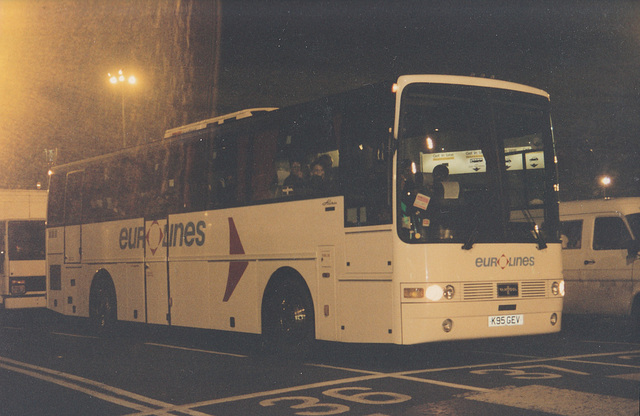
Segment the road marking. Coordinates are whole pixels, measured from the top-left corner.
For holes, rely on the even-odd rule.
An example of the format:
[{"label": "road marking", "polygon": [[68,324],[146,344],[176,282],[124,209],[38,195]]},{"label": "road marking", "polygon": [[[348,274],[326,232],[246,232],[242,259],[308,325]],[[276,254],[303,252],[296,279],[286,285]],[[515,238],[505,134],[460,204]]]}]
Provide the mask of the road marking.
[{"label": "road marking", "polygon": [[522,387],[498,389],[489,392],[466,396],[465,399],[535,411],[539,411],[553,414],[569,416],[578,415],[584,416],[619,415],[638,415],[638,404],[637,400],[557,388],[538,385],[530,385]]},{"label": "road marking", "polygon": [[586,340],[582,340],[579,342],[588,343],[602,344],[621,345],[625,345],[640,346],[640,343],[634,342],[629,342],[609,341],[604,341]]},{"label": "road marking", "polygon": [[568,359],[566,360],[562,360],[562,361],[578,363],[587,364],[588,364],[617,367],[632,368],[638,369],[640,366],[634,365],[625,364],[613,363],[603,362],[593,361],[574,359]]},{"label": "road marking", "polygon": [[51,334],[61,336],[72,337],[76,338],[91,339],[100,339],[100,337],[96,336],[83,335],[79,334],[72,334],[68,333],[54,332],[52,330]]},{"label": "road marking", "polygon": [[[164,408],[170,407],[171,404],[150,398],[95,381],[70,374],[14,360],[0,356],[0,368],[25,375],[48,382],[59,385],[72,390],[78,391],[99,399],[142,412],[154,411],[149,405]],[[192,416],[211,416],[208,414],[189,409],[179,411]],[[141,403],[135,403],[133,400]]]},{"label": "road marking", "polygon": [[199,349],[186,347],[176,346],[164,344],[154,343],[144,343],[144,345],[155,346],[165,348],[182,350],[196,352],[211,354],[217,355],[230,356],[240,358],[248,358],[248,356],[238,354],[221,352],[210,350]]},{"label": "road marking", "polygon": [[640,373],[632,373],[628,374],[626,374],[612,375],[606,377],[611,378],[626,380],[638,382],[640,381]]},{"label": "road marking", "polygon": [[302,390],[312,389],[343,384],[374,380],[388,377],[383,373],[378,374],[326,381],[280,389],[251,393],[223,398],[219,399],[215,399],[164,408],[156,411],[140,413],[134,414],[137,416],[144,416],[161,415],[171,411],[183,411],[187,409],[208,406],[264,397],[294,392]]},{"label": "road marking", "polygon": [[[137,413],[136,416],[147,416],[160,415],[164,412],[179,411],[195,408],[209,406],[265,397],[329,386],[387,378],[394,378],[442,386],[479,392],[480,397],[494,397],[492,396],[481,396],[499,390],[493,390],[479,387],[469,386],[410,376],[414,374],[419,374],[440,372],[458,370],[462,369],[466,370],[478,368],[497,367],[554,361],[562,361],[572,359],[602,357],[620,355],[621,351],[612,353],[605,353],[587,354],[563,357],[556,357],[506,362],[499,362],[462,366],[405,371],[401,372],[387,373],[341,367],[335,367],[326,365],[312,364],[306,365],[367,374],[363,376],[333,380],[286,388],[252,393],[174,406],[149,412]],[[640,353],[640,351],[628,351],[623,354],[633,354]],[[623,404],[627,401],[636,402],[628,399],[619,399]],[[584,393],[565,390],[579,395]],[[559,399],[555,395],[554,400]],[[607,398],[611,396],[601,396]],[[472,398],[477,396],[468,396]]]},{"label": "road marking", "polygon": [[346,371],[363,373],[368,374],[377,374],[389,378],[403,379],[405,380],[418,382],[426,384],[430,384],[459,389],[473,391],[489,391],[489,389],[478,387],[447,382],[404,375],[404,372],[396,373],[386,373],[340,367],[317,364],[306,364],[309,366],[320,367],[318,368],[336,369]]},{"label": "road marking", "polygon": [[633,350],[635,351],[621,352],[601,353],[577,355],[571,356],[542,358],[527,360],[516,361],[498,362],[461,366],[427,369],[414,370],[403,372],[403,374],[415,374],[439,372],[447,371],[464,370],[496,366],[500,367],[523,364],[536,363],[554,361],[564,361],[577,360],[585,358],[592,358],[614,356],[624,354],[633,354],[640,353],[640,350]]},{"label": "road marking", "polygon": [[446,387],[458,389],[462,389],[472,391],[486,392],[492,390],[486,388],[463,385],[460,384],[441,381],[416,377],[399,375],[390,377],[391,378],[401,379],[411,381],[418,382]]}]

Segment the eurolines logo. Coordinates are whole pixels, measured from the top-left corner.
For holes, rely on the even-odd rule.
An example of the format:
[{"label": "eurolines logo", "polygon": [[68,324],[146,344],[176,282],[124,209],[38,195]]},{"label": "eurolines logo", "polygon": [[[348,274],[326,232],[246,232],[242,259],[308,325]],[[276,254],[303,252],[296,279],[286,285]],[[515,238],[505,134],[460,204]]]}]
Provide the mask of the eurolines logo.
[{"label": "eurolines logo", "polygon": [[507,257],[504,253],[499,257],[477,257],[475,260],[475,266],[479,268],[486,267],[498,267],[502,269],[509,267],[529,267],[534,266],[535,262],[535,256],[525,257]]}]

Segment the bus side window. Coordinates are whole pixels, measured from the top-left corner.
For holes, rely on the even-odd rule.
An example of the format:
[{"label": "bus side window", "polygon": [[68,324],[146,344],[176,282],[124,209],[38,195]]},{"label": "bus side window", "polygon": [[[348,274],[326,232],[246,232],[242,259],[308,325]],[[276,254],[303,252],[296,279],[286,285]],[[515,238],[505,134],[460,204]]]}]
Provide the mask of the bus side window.
[{"label": "bus side window", "polygon": [[275,198],[277,181],[276,160],[278,130],[267,130],[257,134],[253,139],[252,148],[252,155],[251,190],[252,192],[251,197],[253,202],[263,201]]},{"label": "bus side window", "polygon": [[573,220],[571,221],[565,221],[561,222],[561,233],[562,249],[581,249],[582,233],[583,220]]},{"label": "bus side window", "polygon": [[210,191],[209,204],[209,208],[223,208],[236,205],[238,192],[238,172],[240,168],[238,164],[236,143],[228,139],[220,138],[216,142],[210,156],[212,168],[211,177],[209,184]]},{"label": "bus side window", "polygon": [[156,219],[166,214],[164,211],[166,208],[162,201],[162,196],[163,176],[164,172],[163,167],[163,162],[166,152],[166,147],[154,147],[141,155],[140,158],[143,162],[141,169],[142,174],[139,191],[139,201],[146,219]]},{"label": "bus side window", "polygon": [[70,172],[67,176],[65,195],[65,225],[73,225],[80,224],[82,220],[82,208],[83,186],[83,181],[84,171],[78,171],[74,172]]},{"label": "bus side window", "polygon": [[600,217],[595,219],[593,246],[593,250],[617,250],[626,249],[628,243],[631,239],[630,233],[621,217]]},{"label": "bus side window", "polygon": [[177,143],[169,146],[168,152],[165,159],[165,170],[166,174],[162,186],[162,201],[165,205],[167,214],[174,214],[184,212],[183,186],[185,166],[185,143]]},{"label": "bus side window", "polygon": [[60,226],[64,224],[64,192],[66,177],[65,173],[57,173],[59,174],[54,174],[50,177],[49,188],[47,218],[48,226]]},{"label": "bus side window", "polygon": [[208,189],[207,185],[208,175],[208,168],[206,140],[197,140],[187,144],[186,149],[186,155],[185,178],[183,201],[184,209],[188,212],[205,210],[208,197]]}]

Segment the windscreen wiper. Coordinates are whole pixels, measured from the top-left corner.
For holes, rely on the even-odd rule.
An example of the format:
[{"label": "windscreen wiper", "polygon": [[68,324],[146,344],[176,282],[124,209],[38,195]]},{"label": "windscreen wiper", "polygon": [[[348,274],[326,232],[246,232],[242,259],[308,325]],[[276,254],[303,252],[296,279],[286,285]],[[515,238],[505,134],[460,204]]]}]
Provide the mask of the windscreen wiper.
[{"label": "windscreen wiper", "polygon": [[471,250],[474,244],[477,239],[479,232],[479,222],[477,222],[472,232],[467,240],[463,245],[461,248],[464,250]]},{"label": "windscreen wiper", "polygon": [[533,233],[536,241],[538,245],[538,250],[542,250],[547,248],[547,245],[539,231],[537,224],[535,220],[531,214],[529,208],[526,207],[521,210],[523,214],[529,223],[532,227]]}]

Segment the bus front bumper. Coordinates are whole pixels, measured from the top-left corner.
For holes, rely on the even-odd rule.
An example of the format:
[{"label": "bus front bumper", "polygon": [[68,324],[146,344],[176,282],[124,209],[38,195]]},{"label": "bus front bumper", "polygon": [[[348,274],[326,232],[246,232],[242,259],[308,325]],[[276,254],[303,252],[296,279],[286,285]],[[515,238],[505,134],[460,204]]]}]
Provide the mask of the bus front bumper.
[{"label": "bus front bumper", "polygon": [[477,302],[403,303],[402,308],[402,344],[409,345],[429,342],[516,336],[555,333],[561,331],[562,298],[552,298],[511,301],[509,310],[500,310],[505,303],[493,301]]},{"label": "bus front bumper", "polygon": [[46,307],[46,295],[32,295],[34,296],[10,297],[4,297],[4,309],[13,309],[36,308],[41,308]]}]

